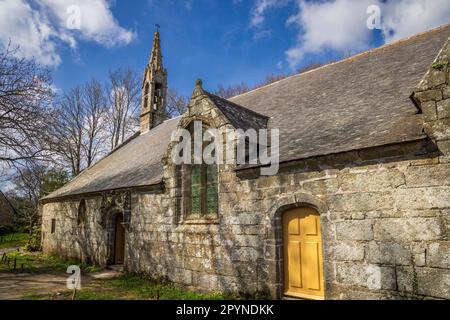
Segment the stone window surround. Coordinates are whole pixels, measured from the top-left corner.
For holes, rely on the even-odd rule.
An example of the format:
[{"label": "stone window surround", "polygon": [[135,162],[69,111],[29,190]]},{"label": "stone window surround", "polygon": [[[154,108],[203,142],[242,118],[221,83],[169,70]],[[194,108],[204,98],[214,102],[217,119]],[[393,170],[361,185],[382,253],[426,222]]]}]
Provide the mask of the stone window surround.
[{"label": "stone window surround", "polygon": [[[218,197],[217,202],[217,212],[215,213],[194,214],[190,213],[190,206],[188,202],[190,203],[191,199],[190,194],[188,197],[188,193],[190,193],[190,175],[188,178],[186,174],[190,174],[190,170],[186,170],[188,165],[181,165],[176,169],[181,179],[178,186],[181,190],[182,200],[182,212],[180,222],[182,224],[199,224],[219,224],[219,196],[220,192],[219,173],[219,165],[217,165],[217,193]],[[195,121],[201,121],[204,129],[214,127],[209,120],[202,117],[194,117],[182,127],[190,131],[189,129],[190,125]]]}]

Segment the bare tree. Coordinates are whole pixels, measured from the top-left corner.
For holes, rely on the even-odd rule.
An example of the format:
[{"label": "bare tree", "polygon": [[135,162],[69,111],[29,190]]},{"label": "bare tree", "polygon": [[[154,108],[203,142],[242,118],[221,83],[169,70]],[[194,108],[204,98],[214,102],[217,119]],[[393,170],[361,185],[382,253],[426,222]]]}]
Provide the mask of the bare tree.
[{"label": "bare tree", "polygon": [[167,102],[166,111],[168,118],[172,118],[180,115],[184,113],[186,110],[188,103],[188,101],[186,97],[179,94],[176,90],[170,89],[169,89],[167,93]]},{"label": "bare tree", "polygon": [[247,92],[251,90],[249,86],[248,85],[244,83],[240,83],[240,84],[228,86],[229,87],[224,87],[223,85],[219,85],[217,89],[214,93],[216,95],[225,99],[227,99],[238,95]]},{"label": "bare tree", "polygon": [[82,145],[87,167],[90,167],[95,161],[104,151],[104,146],[107,139],[105,132],[106,127],[107,105],[104,89],[101,83],[94,79],[91,79],[83,88],[83,106],[85,118],[85,140]]},{"label": "bare tree", "polygon": [[48,155],[49,149],[47,144],[48,138],[47,130],[51,125],[51,104],[53,96],[53,91],[51,85],[51,76],[49,71],[40,67],[32,60],[19,59],[14,56],[17,49],[11,49],[9,45],[0,55],[0,162],[6,162],[13,166],[35,159],[43,159]]},{"label": "bare tree", "polygon": [[139,122],[139,115],[137,114],[140,104],[140,80],[134,71],[129,68],[120,68],[109,73],[109,101],[111,109],[109,113],[109,121],[110,141],[111,149],[115,148],[125,140],[128,136],[132,134],[137,130]]},{"label": "bare tree", "polygon": [[72,175],[75,176],[81,172],[83,163],[83,153],[85,112],[82,101],[82,88],[78,86],[65,93],[58,103],[58,122],[54,129],[55,132],[54,147],[58,152],[62,158],[63,162],[68,163],[71,169]]}]

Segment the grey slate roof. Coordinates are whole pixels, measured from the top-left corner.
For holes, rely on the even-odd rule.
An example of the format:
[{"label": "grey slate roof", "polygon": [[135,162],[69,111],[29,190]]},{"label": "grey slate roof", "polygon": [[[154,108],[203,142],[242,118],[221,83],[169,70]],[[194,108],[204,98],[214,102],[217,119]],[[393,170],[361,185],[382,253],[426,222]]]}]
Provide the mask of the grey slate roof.
[{"label": "grey slate roof", "polygon": [[146,186],[159,183],[162,179],[163,167],[161,160],[167,148],[172,133],[177,127],[180,117],[178,117],[164,122],[152,130],[133,138],[128,142],[120,147],[91,167],[87,169],[64,186],[42,199],[47,199],[61,197],[78,194],[123,188]]},{"label": "grey slate roof", "polygon": [[446,41],[450,36],[450,25],[415,36],[397,43],[379,48],[356,56],[312,71],[294,76],[230,99],[233,102],[265,115],[272,117],[271,127],[280,129],[280,161],[291,160],[413,140],[422,137],[422,115],[417,114],[417,109],[409,98],[431,65]]},{"label": "grey slate roof", "polygon": [[241,106],[230,101],[217,96],[207,92],[205,92],[218,109],[219,109],[235,128],[238,128],[243,130],[254,129],[263,129],[267,128],[269,117],[260,114],[247,108]]},{"label": "grey slate roof", "polygon": [[[286,161],[426,138],[422,132],[422,118],[409,98],[413,91],[427,71],[443,46],[450,36],[450,25],[391,44],[327,66],[288,78],[227,100],[208,94],[211,99],[231,123],[243,129],[250,127],[266,127],[267,117],[271,117],[271,128],[280,128],[280,161]],[[115,189],[151,185],[161,182],[163,171],[161,159],[166,151],[172,131],[176,130],[180,117],[165,122],[145,134],[136,137],[116,150],[67,184],[44,199]]]}]

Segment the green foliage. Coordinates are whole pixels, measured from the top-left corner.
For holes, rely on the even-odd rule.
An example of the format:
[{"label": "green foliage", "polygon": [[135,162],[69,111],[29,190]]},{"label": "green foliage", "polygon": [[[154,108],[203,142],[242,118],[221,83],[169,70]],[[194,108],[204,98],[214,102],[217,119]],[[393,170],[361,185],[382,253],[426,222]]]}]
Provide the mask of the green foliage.
[{"label": "green foliage", "polygon": [[162,278],[158,279],[153,278],[143,275],[125,274],[119,277],[107,280],[106,285],[115,289],[115,291],[122,292],[127,292],[139,299],[150,299],[173,300],[215,300],[236,299],[236,296],[226,295],[220,292],[206,293],[199,293],[186,290]]},{"label": "green foliage", "polygon": [[[68,266],[75,265],[80,266],[81,270],[87,273],[101,271],[100,267],[82,263],[78,260],[74,259],[65,259],[61,257],[43,254],[39,252],[22,252],[16,251],[8,254],[9,262],[16,260],[17,268],[20,268],[23,263],[24,267],[24,272],[31,273],[40,273],[60,271],[61,272],[66,272]],[[12,265],[10,262],[10,267],[6,264],[0,264],[0,271],[5,272],[12,272]]]},{"label": "green foliage", "polygon": [[41,227],[39,226],[32,226],[30,232],[30,236],[28,241],[24,248],[27,251],[31,252],[40,251],[41,249]]},{"label": "green foliage", "polygon": [[[144,276],[132,274],[125,274],[118,277],[110,279],[99,279],[91,282],[76,293],[76,300],[173,300],[234,300],[239,298],[233,295],[227,295],[217,292],[203,294],[189,291],[175,285],[163,279],[155,279]],[[70,300],[72,295],[72,291],[67,291],[58,296],[54,294],[36,295],[29,295],[25,298],[43,300],[51,299],[59,299]]]},{"label": "green foliage", "polygon": [[41,192],[41,197],[47,195],[63,186],[65,184],[69,181],[69,177],[66,171],[62,170],[51,169],[44,175],[42,179]]},{"label": "green foliage", "polygon": [[442,70],[446,68],[450,67],[450,62],[448,61],[441,61],[433,63],[432,68],[438,70]]},{"label": "green foliage", "polygon": [[0,224],[0,236],[1,236],[14,233],[16,230],[15,226],[11,224]]},{"label": "green foliage", "polygon": [[29,236],[29,234],[25,233],[13,233],[11,234],[1,235],[0,238],[0,249],[9,248],[19,247],[24,245],[28,242]]}]

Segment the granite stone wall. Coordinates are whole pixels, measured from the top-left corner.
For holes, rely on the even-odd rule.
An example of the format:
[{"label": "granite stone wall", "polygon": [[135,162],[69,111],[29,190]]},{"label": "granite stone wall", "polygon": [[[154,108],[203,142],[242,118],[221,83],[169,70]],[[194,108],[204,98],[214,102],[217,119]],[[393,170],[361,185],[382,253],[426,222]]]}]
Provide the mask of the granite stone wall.
[{"label": "granite stone wall", "polygon": [[[162,194],[136,192],[131,194],[131,218],[126,235],[126,267],[129,271],[146,273],[164,277],[197,290],[248,293],[263,292],[277,298],[281,297],[283,284],[281,221],[283,211],[294,206],[313,206],[320,212],[322,226],[326,299],[397,298],[417,297],[430,298],[450,298],[450,164],[439,164],[440,157],[427,158],[401,155],[379,161],[365,160],[363,151],[346,155],[355,159],[356,166],[347,166],[334,159],[322,158],[317,163],[325,169],[311,168],[306,162],[275,176],[255,179],[237,176],[234,172],[221,172],[220,177],[219,220],[212,224],[179,223],[171,187]],[[81,257],[104,265],[108,260],[108,230],[100,226],[101,198],[87,199],[88,231],[82,234],[81,228],[75,224],[78,200],[44,204],[44,250],[67,257]],[[50,233],[51,220],[54,216],[57,220],[55,235]]]}]

